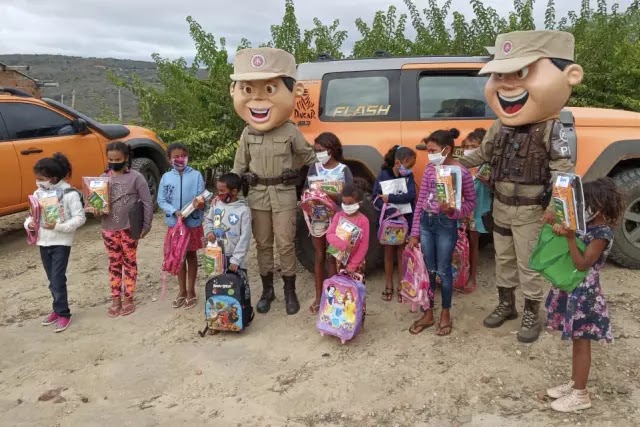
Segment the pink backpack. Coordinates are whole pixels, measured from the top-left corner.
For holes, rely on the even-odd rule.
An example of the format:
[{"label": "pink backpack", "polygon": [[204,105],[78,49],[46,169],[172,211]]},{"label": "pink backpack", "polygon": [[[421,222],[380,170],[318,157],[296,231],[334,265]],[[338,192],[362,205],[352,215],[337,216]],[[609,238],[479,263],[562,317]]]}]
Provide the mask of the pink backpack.
[{"label": "pink backpack", "polygon": [[474,291],[474,287],[468,287],[470,269],[469,254],[469,243],[466,232],[466,228],[464,225],[458,229],[458,237],[452,260],[453,276],[453,286],[454,290],[467,294]]},{"label": "pink backpack", "polygon": [[40,208],[37,197],[33,195],[28,195],[29,207],[29,211],[32,222],[34,226],[34,230],[27,230],[27,243],[30,245],[34,245],[37,243],[38,239],[40,224]]},{"label": "pink backpack", "polygon": [[433,297],[433,292],[430,286],[429,277],[422,253],[418,246],[412,249],[405,249],[403,253],[402,259],[403,277],[401,283],[401,294],[404,303],[411,304],[411,311],[416,312],[418,306],[422,306],[425,311],[430,308],[430,302]]},{"label": "pink backpack", "polygon": [[176,225],[169,229],[165,239],[163,251],[164,251],[164,257],[162,267],[163,274],[162,297],[164,299],[166,292],[166,277],[167,273],[174,275],[178,275],[182,268],[186,255],[189,244],[190,234],[187,226],[185,225],[182,217],[180,217]]},{"label": "pink backpack", "polygon": [[338,337],[343,344],[354,338],[363,327],[366,313],[366,288],[363,282],[364,278],[358,274],[350,275],[342,270],[339,274],[327,279],[323,283],[323,289],[316,326],[322,337],[326,334]]},{"label": "pink backpack", "polygon": [[385,218],[385,214],[390,205],[384,202],[380,217],[377,237],[381,245],[391,245],[396,246],[403,245],[406,241],[408,230],[408,224],[405,217],[399,210]]},{"label": "pink backpack", "polygon": [[[333,200],[325,193],[319,190],[312,190],[308,189],[303,193],[301,201],[301,207],[310,233],[313,234],[312,222],[316,222],[316,221],[329,223],[337,211],[337,206]],[[313,237],[321,237],[326,234],[326,230],[321,235]]]}]

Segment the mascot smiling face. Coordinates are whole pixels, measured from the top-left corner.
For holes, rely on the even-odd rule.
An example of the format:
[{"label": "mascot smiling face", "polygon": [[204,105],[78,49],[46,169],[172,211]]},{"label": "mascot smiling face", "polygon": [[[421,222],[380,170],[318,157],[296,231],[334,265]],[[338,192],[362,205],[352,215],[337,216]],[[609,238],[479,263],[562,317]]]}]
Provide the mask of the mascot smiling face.
[{"label": "mascot smiling face", "polygon": [[230,90],[236,112],[251,127],[261,132],[267,132],[279,127],[289,119],[295,108],[296,97],[302,96],[305,87],[300,83],[296,82],[296,62],[294,56],[284,50],[269,48],[248,49],[238,50],[234,63],[234,74],[230,76],[233,81]]},{"label": "mascot smiling face", "polygon": [[583,68],[574,63],[574,38],[570,33],[554,31],[523,31],[498,35],[496,42],[494,59],[481,70],[479,74],[491,74],[490,78],[485,87],[485,96],[489,105],[504,125],[513,127],[543,122],[557,116],[568,101],[573,87],[581,83],[583,76]]}]

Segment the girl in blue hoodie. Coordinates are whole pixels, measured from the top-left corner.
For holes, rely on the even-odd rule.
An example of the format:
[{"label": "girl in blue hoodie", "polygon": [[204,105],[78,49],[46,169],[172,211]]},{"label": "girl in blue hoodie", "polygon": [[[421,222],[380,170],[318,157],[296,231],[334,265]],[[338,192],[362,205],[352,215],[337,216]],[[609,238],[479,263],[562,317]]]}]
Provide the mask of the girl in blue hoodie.
[{"label": "girl in blue hoodie", "polygon": [[[411,227],[416,200],[416,183],[411,170],[416,162],[416,153],[410,148],[396,145],[389,150],[384,159],[381,171],[375,183],[373,190],[374,205],[378,210],[382,210],[384,204],[410,204],[412,213],[404,214],[410,228]],[[389,246],[385,245],[385,289],[382,293],[383,300],[391,301],[393,297],[393,284],[394,262],[397,257],[398,264],[398,284],[397,288],[398,302],[402,302],[400,291],[400,285],[402,278],[402,254],[406,245]],[[383,194],[381,182],[404,178],[407,192],[398,194]],[[397,211],[394,207],[386,210],[385,217]]]},{"label": "girl in blue hoodie", "polygon": [[178,276],[180,291],[171,306],[176,309],[182,307],[189,309],[197,305],[197,297],[195,293],[195,284],[197,272],[197,250],[204,248],[204,237],[203,226],[205,203],[194,199],[205,190],[205,183],[201,173],[188,166],[188,149],[183,143],[172,143],[167,149],[169,160],[174,168],[163,175],[159,186],[158,205],[165,213],[165,221],[170,229],[174,227],[181,216],[182,209],[188,204],[193,202],[196,209],[187,217],[183,219],[190,232],[190,239],[184,266]]}]

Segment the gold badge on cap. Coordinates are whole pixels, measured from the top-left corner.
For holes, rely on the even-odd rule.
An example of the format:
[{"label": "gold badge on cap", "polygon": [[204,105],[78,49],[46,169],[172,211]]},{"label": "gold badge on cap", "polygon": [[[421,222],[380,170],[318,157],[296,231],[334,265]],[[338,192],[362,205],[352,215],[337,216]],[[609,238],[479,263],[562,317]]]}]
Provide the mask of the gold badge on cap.
[{"label": "gold badge on cap", "polygon": [[264,66],[266,62],[264,56],[260,54],[254,54],[251,59],[250,62],[253,68],[259,69],[264,67]]},{"label": "gold badge on cap", "polygon": [[506,41],[503,43],[502,50],[505,55],[509,55],[512,52],[513,48],[513,43],[510,41]]}]

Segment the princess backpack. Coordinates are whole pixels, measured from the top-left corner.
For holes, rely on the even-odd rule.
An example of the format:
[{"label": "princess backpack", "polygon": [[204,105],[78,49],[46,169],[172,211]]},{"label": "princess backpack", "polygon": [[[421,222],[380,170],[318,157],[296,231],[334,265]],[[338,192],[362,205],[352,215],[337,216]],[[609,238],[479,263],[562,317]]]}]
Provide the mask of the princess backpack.
[{"label": "princess backpack", "polygon": [[411,311],[416,312],[419,305],[425,310],[430,309],[430,302],[433,297],[433,292],[430,287],[429,277],[422,253],[418,246],[411,249],[405,249],[403,253],[402,260],[403,277],[401,283],[401,294],[403,302],[411,305]]},{"label": "princess backpack", "polygon": [[317,328],[322,336],[326,334],[335,336],[341,339],[342,344],[352,339],[360,330],[364,323],[366,308],[366,289],[361,275],[357,274],[349,275],[344,270],[338,274],[325,280],[323,284],[323,289],[317,321]]},{"label": "princess backpack", "polygon": [[380,216],[378,234],[378,239],[381,245],[393,245],[395,246],[405,244],[408,232],[408,224],[403,214],[397,209],[385,218],[385,214],[389,208],[388,204],[384,202]]},{"label": "princess backpack", "polygon": [[178,275],[182,268],[186,255],[189,244],[189,231],[181,216],[174,227],[170,228],[165,239],[163,251],[164,255],[162,267],[163,276],[162,281],[162,298],[164,299],[166,292],[166,279],[167,273],[174,275]]},{"label": "princess backpack", "polygon": [[27,243],[30,245],[34,245],[37,243],[40,225],[40,206],[37,198],[33,195],[28,195],[29,203],[29,212],[34,226],[34,230],[27,229]]},{"label": "princess backpack", "polygon": [[[324,192],[319,190],[314,190],[308,189],[303,193],[301,201],[301,207],[310,233],[313,235],[313,230],[312,223],[317,222],[324,222],[329,223],[337,210],[337,206],[333,200]],[[326,231],[318,236],[313,237],[323,237]]]},{"label": "princess backpack", "polygon": [[469,243],[466,231],[466,227],[464,225],[458,229],[458,238],[452,259],[453,277],[453,286],[454,290],[467,294],[473,292],[475,288],[468,286],[470,269],[469,254]]}]

